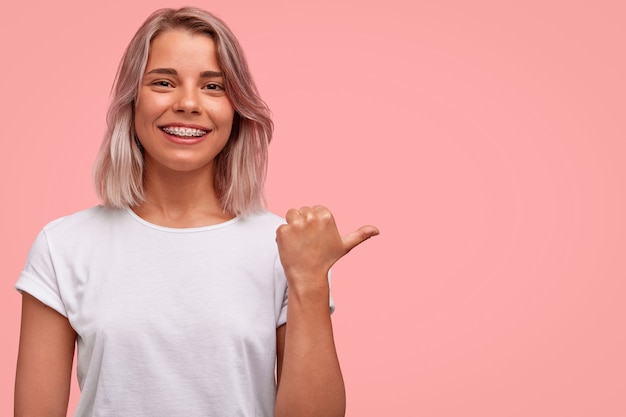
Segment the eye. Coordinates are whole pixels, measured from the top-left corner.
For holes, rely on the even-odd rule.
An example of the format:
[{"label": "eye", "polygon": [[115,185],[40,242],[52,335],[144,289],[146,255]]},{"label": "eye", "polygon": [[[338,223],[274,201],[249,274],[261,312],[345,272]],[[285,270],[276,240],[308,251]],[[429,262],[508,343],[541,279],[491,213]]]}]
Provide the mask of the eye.
[{"label": "eye", "polygon": [[204,86],[205,89],[215,91],[224,91],[224,86],[220,85],[222,84],[214,83],[210,83]]},{"label": "eye", "polygon": [[171,87],[172,85],[169,81],[163,80],[157,80],[152,83],[153,86],[162,87]]}]

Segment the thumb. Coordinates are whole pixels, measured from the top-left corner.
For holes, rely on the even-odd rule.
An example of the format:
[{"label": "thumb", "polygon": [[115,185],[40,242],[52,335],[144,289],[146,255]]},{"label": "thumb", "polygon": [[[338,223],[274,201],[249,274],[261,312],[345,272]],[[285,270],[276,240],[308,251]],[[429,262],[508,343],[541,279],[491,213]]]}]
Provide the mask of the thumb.
[{"label": "thumb", "polygon": [[355,247],[371,237],[379,235],[379,231],[377,227],[370,225],[366,225],[368,226],[363,226],[356,230],[342,237],[342,240],[344,245],[345,253],[349,252],[351,250]]}]

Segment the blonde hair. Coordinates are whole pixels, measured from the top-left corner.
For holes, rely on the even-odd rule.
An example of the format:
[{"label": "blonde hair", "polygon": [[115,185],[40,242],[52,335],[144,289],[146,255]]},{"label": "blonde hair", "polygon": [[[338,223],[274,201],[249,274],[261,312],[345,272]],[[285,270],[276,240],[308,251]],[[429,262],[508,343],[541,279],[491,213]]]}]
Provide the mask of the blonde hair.
[{"label": "blonde hair", "polygon": [[224,75],[225,90],[235,110],[231,135],[224,149],[216,157],[214,163],[214,186],[224,210],[235,215],[243,215],[263,209],[265,202],[263,194],[267,168],[268,146],[272,136],[273,126],[268,107],[260,97],[251,75],[243,52],[236,38],[223,21],[202,9],[187,7],[178,9],[160,9],[150,15],[137,32],[126,49],[116,75],[111,101],[107,115],[107,129],[99,151],[94,169],[95,190],[105,205],[119,208],[138,205],[144,199],[143,174],[144,163],[142,151],[136,138],[134,123],[134,114],[137,96],[147,61],[151,42],[158,35],[170,30],[181,29],[211,37],[215,43],[218,62]]}]

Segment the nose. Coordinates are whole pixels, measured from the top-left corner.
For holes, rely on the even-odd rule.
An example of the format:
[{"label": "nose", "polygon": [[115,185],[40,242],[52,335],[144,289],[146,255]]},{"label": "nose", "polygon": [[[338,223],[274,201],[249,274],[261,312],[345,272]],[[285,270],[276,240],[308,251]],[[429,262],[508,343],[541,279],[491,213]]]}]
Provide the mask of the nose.
[{"label": "nose", "polygon": [[173,108],[175,112],[184,113],[200,113],[200,109],[198,94],[199,93],[192,88],[180,88],[174,104]]}]

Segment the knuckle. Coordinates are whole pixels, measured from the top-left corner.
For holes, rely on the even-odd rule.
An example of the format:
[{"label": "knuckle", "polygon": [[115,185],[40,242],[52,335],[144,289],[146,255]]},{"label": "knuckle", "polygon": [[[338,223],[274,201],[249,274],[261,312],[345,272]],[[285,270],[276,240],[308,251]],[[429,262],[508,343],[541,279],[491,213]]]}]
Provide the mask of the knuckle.
[{"label": "knuckle", "polygon": [[320,212],[319,215],[321,219],[327,222],[329,222],[333,220],[333,216],[331,212],[327,209],[325,210]]}]

